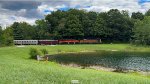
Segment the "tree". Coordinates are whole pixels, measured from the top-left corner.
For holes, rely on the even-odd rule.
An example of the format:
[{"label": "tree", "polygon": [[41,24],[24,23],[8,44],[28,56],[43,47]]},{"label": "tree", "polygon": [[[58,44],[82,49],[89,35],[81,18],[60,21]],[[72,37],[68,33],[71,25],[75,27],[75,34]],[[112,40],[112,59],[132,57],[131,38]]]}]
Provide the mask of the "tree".
[{"label": "tree", "polygon": [[3,31],[1,25],[0,27],[0,46],[2,46],[2,45],[3,37],[2,39]]},{"label": "tree", "polygon": [[131,16],[131,18],[136,19],[143,20],[144,19],[144,15],[140,12],[133,12]]},{"label": "tree", "polygon": [[36,20],[35,24],[36,22],[36,27],[35,25],[36,29],[36,33],[37,39],[50,39],[51,37],[49,32],[51,31],[50,27],[51,28],[49,23],[44,20]]},{"label": "tree", "polygon": [[29,24],[25,22],[13,22],[15,23],[11,26],[13,29],[13,33],[15,41],[16,40],[26,40],[35,39],[33,38],[35,34],[34,35],[35,30],[34,30],[33,26],[32,26]]},{"label": "tree", "polygon": [[13,29],[13,31],[14,39],[18,40],[25,39],[84,39],[82,38],[88,39],[92,39],[101,38],[102,40],[109,41],[128,42],[130,39],[132,34],[133,34],[132,30],[133,30],[134,23],[136,23],[136,21],[141,20],[142,14],[142,13],[137,12],[139,13],[132,14],[132,18],[129,17],[129,14],[127,10],[120,11],[117,9],[112,9],[107,12],[100,12],[102,13],[94,12],[90,12],[83,10],[73,9],[71,9],[67,11],[60,11],[62,10],[55,11],[50,14],[45,16],[45,19],[37,20],[33,26],[25,22],[16,22],[11,26]]},{"label": "tree", "polygon": [[129,41],[130,37],[130,33],[132,32],[132,27],[133,27],[130,19],[119,11],[118,9],[111,9],[111,10],[107,12],[106,19],[106,23],[108,24],[106,24],[108,29],[106,29],[110,31],[108,31],[109,33],[107,34],[109,34],[107,39],[111,40],[112,41],[116,41],[125,42]]},{"label": "tree", "polygon": [[89,19],[89,18],[86,14],[83,18],[82,24],[83,28],[84,38],[89,38],[94,37],[92,35],[93,21]]},{"label": "tree", "polygon": [[2,35],[3,31],[1,25],[0,28],[0,38]]},{"label": "tree", "polygon": [[19,29],[21,33],[22,39],[25,40],[29,40],[34,39],[33,36],[35,35],[34,31],[35,31],[33,27],[29,24],[25,22],[20,22],[18,28],[19,26]]},{"label": "tree", "polygon": [[12,26],[11,26],[13,29],[13,35],[15,40],[22,40],[23,39],[22,36],[21,31],[23,31],[19,29],[19,22],[14,22]]},{"label": "tree", "polygon": [[[133,20],[129,16],[129,15],[128,11],[124,10],[120,12],[118,9],[111,9],[110,11],[106,12],[96,13],[98,12],[88,12],[84,10],[72,9],[71,9],[67,11],[60,11],[60,10],[53,12],[45,17],[45,20],[49,23],[51,27],[50,30],[51,30],[49,33],[53,34],[55,39],[70,38],[78,38],[78,39],[82,37],[83,38],[100,38],[104,40],[119,41],[123,42],[121,41],[128,42],[131,37],[133,25]],[[78,31],[79,29],[78,33],[79,35],[79,31],[81,35],[77,36],[77,31],[75,35],[73,32],[71,31],[76,28]],[[73,24],[79,26],[79,25],[82,27],[77,27],[69,26]],[[77,21],[75,22],[69,22],[71,21]],[[74,18],[75,16],[75,20]],[[74,36],[72,35],[74,34]],[[73,17],[70,17],[71,16]]]},{"label": "tree", "polygon": [[146,10],[145,16],[150,16],[150,8],[147,12]]},{"label": "tree", "polygon": [[11,27],[7,27],[4,31],[3,29],[2,42],[3,47],[4,46],[8,46],[13,45],[13,39],[14,41],[13,36],[13,29]]},{"label": "tree", "polygon": [[150,17],[148,16],[149,17],[145,17],[143,21],[137,21],[135,24],[134,32],[133,39],[133,43],[138,44],[146,45],[150,45]]},{"label": "tree", "polygon": [[122,10],[121,13],[123,16],[129,18],[129,11],[125,10]]},{"label": "tree", "polygon": [[49,31],[50,29],[49,33],[53,34],[55,31],[55,30],[59,24],[59,22],[62,18],[66,18],[67,16],[67,12],[61,11],[62,10],[59,10],[55,11],[45,17],[46,22],[50,25],[50,27]]},{"label": "tree", "polygon": [[64,33],[62,36],[64,37],[62,38],[69,39],[80,39],[84,36],[83,31],[82,25],[80,23],[78,18],[74,15],[69,15],[67,18],[65,26]]},{"label": "tree", "polygon": [[82,25],[82,23],[83,19],[85,15],[85,11],[83,10],[73,9],[71,9],[67,11],[66,14],[67,15],[75,15],[79,20]]},{"label": "tree", "polygon": [[97,17],[97,13],[95,12],[91,12],[93,11],[87,13],[87,14],[90,20],[95,21],[96,21]]},{"label": "tree", "polygon": [[93,23],[92,33],[95,38],[100,38],[105,36],[106,32],[105,33],[106,26],[104,20],[99,16],[98,16],[94,24]]},{"label": "tree", "polygon": [[65,28],[66,20],[67,19],[63,18],[57,23],[59,23],[55,30],[53,31],[55,31],[54,36],[55,34],[55,39],[63,39],[63,35],[66,34],[64,32]]}]

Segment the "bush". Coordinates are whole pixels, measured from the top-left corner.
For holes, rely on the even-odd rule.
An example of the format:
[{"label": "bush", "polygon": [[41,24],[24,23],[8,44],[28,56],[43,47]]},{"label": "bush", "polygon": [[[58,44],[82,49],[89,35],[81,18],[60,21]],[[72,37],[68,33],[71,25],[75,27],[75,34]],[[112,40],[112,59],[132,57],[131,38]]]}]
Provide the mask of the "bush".
[{"label": "bush", "polygon": [[37,49],[33,48],[32,49],[31,47],[30,51],[29,55],[30,53],[30,58],[35,59],[36,59],[36,56],[39,55],[40,55],[40,53]]},{"label": "bush", "polygon": [[48,50],[44,49],[41,49],[41,51],[44,55],[44,57],[47,53],[48,55]]}]

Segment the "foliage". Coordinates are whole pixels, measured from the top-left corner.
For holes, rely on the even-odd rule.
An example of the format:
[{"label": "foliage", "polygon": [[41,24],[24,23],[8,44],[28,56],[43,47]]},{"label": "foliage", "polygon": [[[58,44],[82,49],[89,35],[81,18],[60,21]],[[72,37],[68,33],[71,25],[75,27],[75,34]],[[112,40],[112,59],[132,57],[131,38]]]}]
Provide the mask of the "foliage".
[{"label": "foliage", "polygon": [[83,33],[82,26],[79,21],[79,20],[76,16],[72,15],[69,15],[66,22],[65,27],[64,31],[63,29],[64,34],[62,35],[64,38],[71,39],[79,39],[83,37]]},{"label": "foliage", "polygon": [[120,12],[119,10],[115,9],[113,9],[107,12],[103,12],[99,13],[95,12],[88,12],[83,10],[71,9],[67,11],[61,11],[59,10],[48,15],[45,18],[48,23],[51,24],[51,33],[53,33],[54,34],[56,39],[83,39],[81,38],[90,39],[95,39],[100,38],[103,40],[107,40],[124,42],[128,42],[131,37],[131,36],[133,25],[131,18],[129,16],[128,11],[124,11]]},{"label": "foliage", "polygon": [[29,53],[30,57],[30,58],[35,59],[36,59],[37,55],[40,55],[40,51],[39,53],[38,49],[34,48],[31,48]]},{"label": "foliage", "polygon": [[13,45],[13,33],[12,28],[8,27],[4,30],[0,29],[0,46],[9,46]]},{"label": "foliage", "polygon": [[144,15],[140,12],[133,12],[131,18],[136,19],[143,20],[144,19]]},{"label": "foliage", "polygon": [[2,37],[3,31],[1,25],[0,27],[0,46],[2,46],[2,41],[3,43]]},{"label": "foliage", "polygon": [[105,30],[106,29],[105,26],[106,28],[104,20],[99,16],[99,18],[98,16],[94,24],[93,25],[92,31],[91,31],[93,36],[97,38],[101,38],[105,33],[104,29]]},{"label": "foliage", "polygon": [[[150,14],[150,10],[149,10],[144,14],[140,12],[133,12],[130,18],[128,11],[126,10],[121,11],[117,9],[112,9],[106,12],[97,12],[89,11],[74,9],[70,9],[67,11],[62,11],[60,10],[54,11],[50,14],[46,15],[44,19],[38,20],[35,21],[36,24],[35,25],[31,25],[25,22],[15,22],[9,27],[8,28],[12,29],[12,35],[10,30],[7,31],[11,33],[10,34],[6,34],[6,30],[0,30],[0,38],[4,40],[2,40],[0,41],[0,45],[4,44],[4,45],[8,45],[8,44],[12,43],[12,41],[13,39],[18,40],[28,40],[35,39],[39,40],[60,39],[102,39],[102,41],[106,43],[118,42],[128,42],[132,39],[133,39],[140,43],[142,43],[137,40],[133,37],[131,36],[138,36],[133,34],[136,32],[132,30],[137,27],[137,23],[140,21],[143,21],[144,17],[149,16]],[[141,30],[140,27],[138,31],[144,31],[146,30]],[[10,43],[3,44],[6,42],[9,42]],[[10,38],[8,37],[6,36],[10,36]],[[6,40],[6,39],[9,40],[7,41]]]},{"label": "foliage", "polygon": [[45,56],[47,53],[48,55],[48,50],[46,49],[41,49],[39,50],[35,48],[31,48],[29,53],[30,57],[30,58],[35,59],[36,59],[37,55],[39,55],[43,54]]},{"label": "foliage", "polygon": [[145,16],[150,16],[150,8],[147,12],[146,10]]},{"label": "foliage", "polygon": [[22,32],[21,28],[17,27],[19,26],[19,23],[18,22],[14,22],[12,26],[11,26],[13,29],[13,35],[15,40],[21,40],[22,38],[22,37],[21,30]]},{"label": "foliage", "polygon": [[148,16],[149,17],[145,17],[143,21],[140,21],[136,22],[134,32],[134,37],[133,35],[134,40],[133,38],[134,43],[138,44],[149,45],[150,45],[150,17]]},{"label": "foliage", "polygon": [[127,14],[125,14],[125,17],[120,11],[116,9],[112,9],[105,15],[106,25],[107,25],[105,30],[107,30],[105,34],[107,37],[103,37],[106,39],[113,41],[127,42],[129,41],[133,26],[132,22],[131,22],[130,18],[127,17]]},{"label": "foliage", "polygon": [[41,49],[41,51],[44,55],[44,57],[47,53],[48,55],[48,50],[44,49]]},{"label": "foliage", "polygon": [[29,24],[25,22],[19,22],[21,23],[17,22],[13,22],[15,23],[11,26],[13,29],[13,33],[15,41],[16,40],[24,40],[24,39],[28,40],[35,39],[32,37],[36,37],[34,36],[35,34],[35,29],[33,28],[34,27]]},{"label": "foliage", "polygon": [[49,23],[44,20],[36,20],[35,24],[36,22],[36,27],[35,25],[36,29],[35,28],[36,32],[36,39],[42,40],[43,39],[50,39],[51,38],[50,33],[51,28]]}]

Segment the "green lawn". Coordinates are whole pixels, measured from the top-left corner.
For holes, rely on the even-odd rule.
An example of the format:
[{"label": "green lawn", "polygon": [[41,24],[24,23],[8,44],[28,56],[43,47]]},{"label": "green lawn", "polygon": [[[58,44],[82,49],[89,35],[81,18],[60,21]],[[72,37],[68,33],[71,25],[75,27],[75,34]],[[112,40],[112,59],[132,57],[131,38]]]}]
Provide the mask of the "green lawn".
[{"label": "green lawn", "polygon": [[150,78],[146,77],[147,76],[142,76],[135,74],[127,74],[110,72],[100,71],[89,69],[83,69],[77,68],[65,67],[53,62],[39,62],[35,60],[29,59],[29,50],[31,47],[35,47],[39,49],[48,49],[48,50],[50,54],[54,54],[57,53],[58,50],[61,50],[63,52],[76,52],[88,50],[88,51],[97,50],[118,50],[125,51],[123,50],[132,51],[144,52],[144,51],[148,52],[150,49],[150,48],[132,46],[128,44],[96,44],[94,45],[67,45],[47,46],[34,46],[18,47],[12,46],[14,47],[6,47],[0,48],[0,84],[70,84],[70,81],[73,80],[79,80],[80,84],[150,84]]}]

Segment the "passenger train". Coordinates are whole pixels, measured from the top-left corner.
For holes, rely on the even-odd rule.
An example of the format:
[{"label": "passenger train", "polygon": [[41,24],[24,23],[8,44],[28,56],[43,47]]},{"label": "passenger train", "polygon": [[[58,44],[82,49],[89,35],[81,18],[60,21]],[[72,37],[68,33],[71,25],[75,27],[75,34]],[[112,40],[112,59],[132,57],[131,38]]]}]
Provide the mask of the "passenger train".
[{"label": "passenger train", "polygon": [[14,40],[14,44],[17,45],[50,45],[63,44],[94,44],[101,43],[101,38],[100,40],[94,39],[87,39],[81,40],[67,39],[64,39],[60,40]]}]

